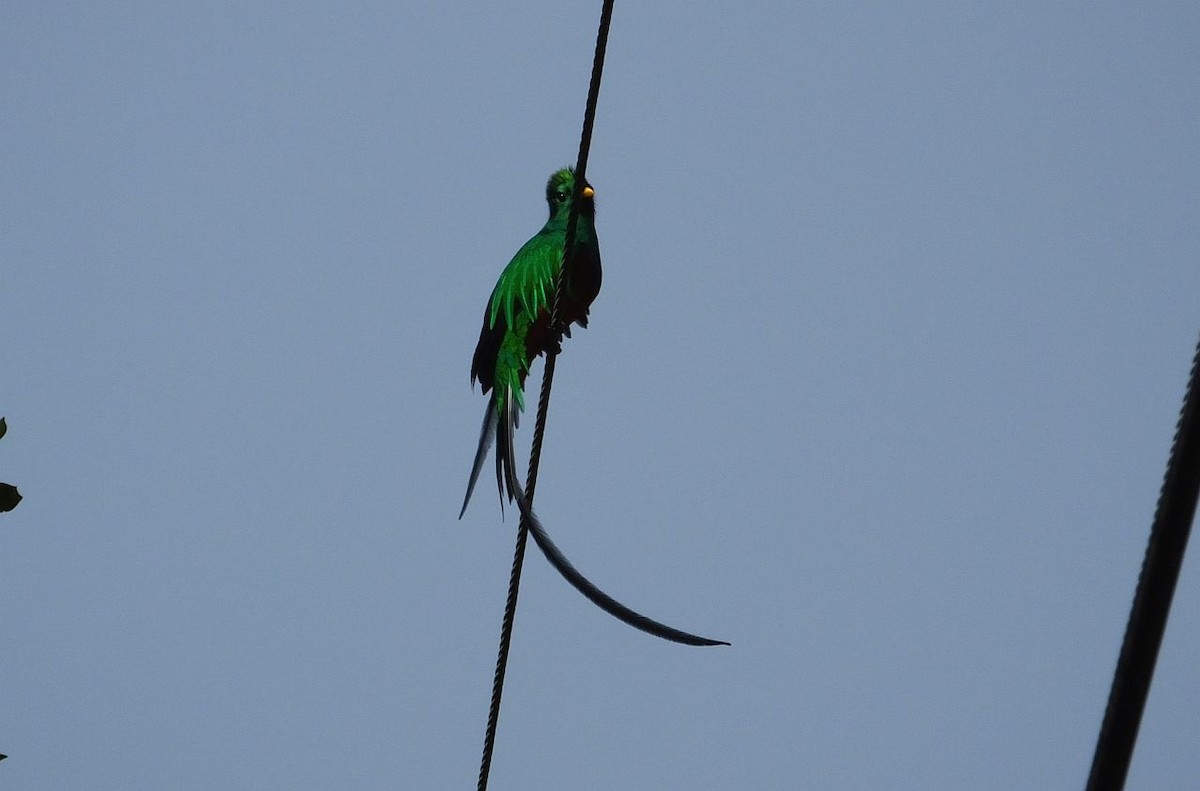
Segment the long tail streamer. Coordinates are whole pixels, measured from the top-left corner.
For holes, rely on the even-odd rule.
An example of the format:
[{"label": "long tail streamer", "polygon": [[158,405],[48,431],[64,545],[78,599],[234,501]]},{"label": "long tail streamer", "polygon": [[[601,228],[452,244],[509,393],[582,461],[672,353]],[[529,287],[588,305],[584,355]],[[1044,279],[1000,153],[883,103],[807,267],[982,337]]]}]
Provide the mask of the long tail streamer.
[{"label": "long tail streamer", "polygon": [[[497,411],[493,403],[489,401],[485,412],[476,454],[474,459],[467,489],[459,516],[461,520],[469,503],[484,462],[496,436]],[[503,499],[501,503],[503,509]]]},{"label": "long tail streamer", "polygon": [[728,642],[702,637],[674,628],[632,610],[603,591],[577,570],[552,540],[531,507],[516,476],[513,434],[514,424],[513,399],[509,396],[500,432],[508,438],[498,443],[508,451],[503,464],[506,472],[506,487],[516,500],[522,516],[540,549],[551,564],[570,584],[596,605],[616,618],[633,627],[665,640],[695,646],[729,645]]}]

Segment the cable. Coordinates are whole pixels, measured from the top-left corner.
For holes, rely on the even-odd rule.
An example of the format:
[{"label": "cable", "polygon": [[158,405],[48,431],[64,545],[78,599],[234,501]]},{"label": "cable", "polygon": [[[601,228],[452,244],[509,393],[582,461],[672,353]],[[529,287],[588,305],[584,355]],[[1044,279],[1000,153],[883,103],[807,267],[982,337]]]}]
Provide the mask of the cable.
[{"label": "cable", "polygon": [[1124,786],[1185,552],[1200,490],[1200,348],[1198,342],[1138,584],[1117,665],[1087,784],[1088,791],[1120,791]]},{"label": "cable", "polygon": [[[526,497],[528,504],[532,507],[552,382],[561,334],[559,325],[558,306],[564,291],[565,274],[572,259],[580,198],[585,180],[585,175],[612,11],[613,0],[604,0],[602,10],[575,174],[574,196],[566,230],[564,251],[554,296],[550,306],[550,331],[556,341],[547,352],[527,476]],[[494,745],[525,550],[529,531],[528,521],[523,515],[519,525],[503,621],[478,782],[478,791],[486,791]]]}]

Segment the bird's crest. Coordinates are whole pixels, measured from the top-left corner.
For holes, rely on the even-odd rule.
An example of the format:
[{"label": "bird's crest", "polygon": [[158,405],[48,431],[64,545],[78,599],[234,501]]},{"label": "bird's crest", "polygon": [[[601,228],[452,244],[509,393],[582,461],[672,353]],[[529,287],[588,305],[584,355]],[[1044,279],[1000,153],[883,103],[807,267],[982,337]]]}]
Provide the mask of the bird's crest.
[{"label": "bird's crest", "polygon": [[547,200],[553,201],[555,195],[561,192],[565,192],[569,197],[573,192],[575,181],[575,173],[573,168],[568,167],[559,170],[552,174],[547,183],[546,190]]}]

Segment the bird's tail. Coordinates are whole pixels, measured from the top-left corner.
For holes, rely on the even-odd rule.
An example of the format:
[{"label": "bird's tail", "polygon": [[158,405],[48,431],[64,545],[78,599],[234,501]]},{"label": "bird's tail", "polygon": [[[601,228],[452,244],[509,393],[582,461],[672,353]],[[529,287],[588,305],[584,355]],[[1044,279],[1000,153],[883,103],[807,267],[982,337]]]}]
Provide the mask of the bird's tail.
[{"label": "bird's tail", "polygon": [[510,474],[503,466],[510,463],[514,456],[511,445],[519,420],[520,397],[514,398],[510,389],[502,390],[497,387],[488,403],[484,416],[476,452],[459,518],[463,516],[471,498],[483,465],[494,441],[497,445],[496,460],[496,479],[501,498],[501,510],[503,515],[505,495],[511,503],[516,493],[509,482],[516,479],[515,471]]},{"label": "bird's tail", "polygon": [[494,402],[495,394],[486,409],[475,456],[459,518],[462,518],[472,495],[484,462],[496,436],[497,421],[498,413]]},{"label": "bird's tail", "polygon": [[[510,394],[504,401],[497,441],[497,479],[503,474],[502,495],[506,492],[510,500],[516,500],[522,517],[526,522],[538,546],[552,566],[574,587],[597,606],[628,625],[668,641],[697,646],[729,645],[728,642],[701,637],[666,625],[634,611],[608,595],[578,571],[551,539],[531,507],[517,476],[514,451],[514,432],[517,420],[517,409]],[[477,473],[477,469],[472,478],[472,486]],[[482,463],[477,457],[477,468]],[[485,418],[485,433],[487,429],[487,418]],[[497,430],[493,422],[492,431]]]},{"label": "bird's tail", "polygon": [[503,517],[505,497],[510,503],[514,500],[518,489],[514,446],[516,429],[519,423],[519,415],[520,403],[509,385],[503,393],[497,392],[495,396],[499,399],[495,462],[497,485],[500,497],[502,516]]}]

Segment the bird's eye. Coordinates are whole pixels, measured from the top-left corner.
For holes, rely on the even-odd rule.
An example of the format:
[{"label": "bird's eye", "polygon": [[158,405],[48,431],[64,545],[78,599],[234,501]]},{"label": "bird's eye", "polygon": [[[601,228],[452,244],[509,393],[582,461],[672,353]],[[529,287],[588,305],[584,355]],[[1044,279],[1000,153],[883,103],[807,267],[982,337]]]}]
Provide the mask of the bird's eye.
[{"label": "bird's eye", "polygon": [[556,194],[556,199],[561,202],[567,200],[568,194],[564,191],[558,191]]}]

